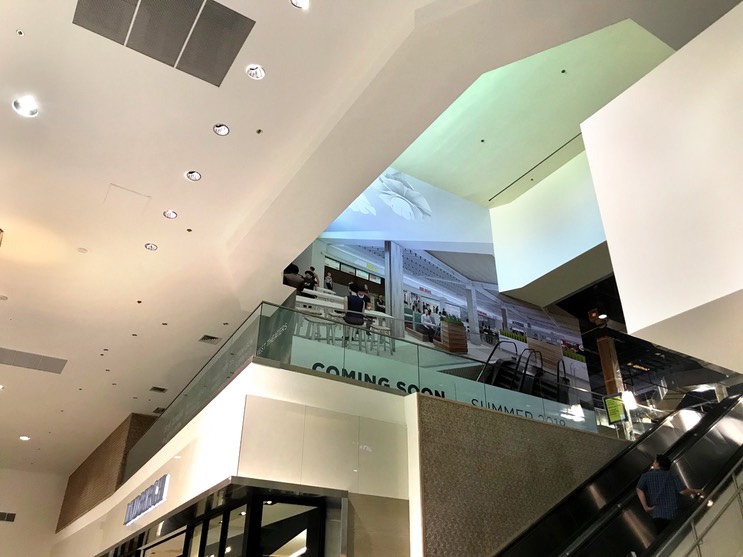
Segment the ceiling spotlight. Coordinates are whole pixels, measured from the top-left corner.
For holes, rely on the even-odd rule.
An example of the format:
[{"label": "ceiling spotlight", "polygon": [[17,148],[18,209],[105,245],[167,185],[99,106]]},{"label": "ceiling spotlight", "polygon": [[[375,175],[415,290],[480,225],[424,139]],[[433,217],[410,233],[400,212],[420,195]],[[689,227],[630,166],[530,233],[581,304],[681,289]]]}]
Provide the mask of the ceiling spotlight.
[{"label": "ceiling spotlight", "polygon": [[310,2],[310,0],[290,0],[291,4],[296,8],[305,10],[309,8]]},{"label": "ceiling spotlight", "polygon": [[4,388],[4,386],[2,385],[0,385],[0,390],[3,390]]},{"label": "ceiling spotlight", "polygon": [[19,37],[23,37],[25,34],[25,33],[22,29],[18,29],[17,28],[16,33]]},{"label": "ceiling spotlight", "polygon": [[202,177],[201,173],[197,171],[193,170],[187,172],[185,176],[190,180],[193,181],[199,181]]},{"label": "ceiling spotlight", "polygon": [[150,251],[155,251],[159,248],[158,247],[156,244],[148,242],[144,245],[145,249],[149,250]]},{"label": "ceiling spotlight", "polygon": [[257,64],[249,64],[246,69],[246,73],[247,73],[249,77],[255,80],[261,80],[265,77],[266,73],[264,69],[261,65]]},{"label": "ceiling spotlight", "polygon": [[163,212],[163,216],[168,219],[173,219],[177,218],[178,215],[176,211],[169,209]]},{"label": "ceiling spotlight", "polygon": [[30,437],[26,435],[22,435],[18,438],[22,441],[29,441],[30,439]]},{"label": "ceiling spotlight", "polygon": [[608,317],[606,313],[602,313],[598,315],[599,320],[600,319],[607,319],[607,317]]},{"label": "ceiling spotlight", "polygon": [[230,130],[228,126],[226,124],[218,123],[213,126],[213,129],[214,133],[220,136],[225,136],[229,134]]},{"label": "ceiling spotlight", "polygon": [[13,101],[12,105],[15,111],[20,115],[24,117],[33,117],[37,116],[39,112],[39,108],[37,103],[33,96],[29,95],[26,95]]}]

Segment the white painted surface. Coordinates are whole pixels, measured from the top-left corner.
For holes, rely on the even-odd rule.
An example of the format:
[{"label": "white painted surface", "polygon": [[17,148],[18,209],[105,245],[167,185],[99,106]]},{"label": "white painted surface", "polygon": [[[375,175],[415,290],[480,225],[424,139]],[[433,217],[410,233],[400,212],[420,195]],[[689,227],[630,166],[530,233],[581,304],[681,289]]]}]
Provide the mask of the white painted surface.
[{"label": "white painted surface", "polygon": [[585,153],[581,153],[520,197],[508,204],[490,209],[498,279],[501,292],[523,287],[603,242],[605,238],[587,159]]},{"label": "white painted surface", "polygon": [[[278,467],[276,479],[285,478],[293,483],[358,491],[359,446],[370,446],[381,438],[380,430],[390,427],[400,430],[386,441],[389,445],[380,449],[378,461],[364,461],[367,478],[363,484],[370,494],[406,498],[407,486],[404,480],[406,457],[398,453],[392,462],[397,472],[393,480],[378,488],[379,468],[390,464],[382,460],[400,448],[399,439],[405,435],[404,399],[400,396],[358,387],[340,382],[251,363],[247,368],[140,470],[113,495],[57,534],[54,540],[54,557],[84,557],[101,552],[228,478],[237,475],[242,441],[246,396],[253,402],[259,397],[274,399],[250,409],[255,422],[273,422],[281,431],[283,446],[263,437],[250,437],[261,442],[247,447],[261,462],[272,451],[278,450],[279,454],[267,457]],[[128,526],[123,525],[127,503],[164,474],[171,474],[166,502]],[[301,408],[299,414],[293,416],[285,411],[293,407]],[[295,475],[299,453],[299,478]],[[264,474],[250,474],[256,477],[269,477]]]},{"label": "white painted surface", "polygon": [[0,522],[0,554],[4,557],[49,557],[61,505],[66,485],[67,478],[60,475],[5,469],[0,469],[0,512],[11,512],[17,514],[14,522]]},{"label": "white painted surface", "polygon": [[[711,319],[695,319],[695,311],[703,312],[703,307],[743,288],[743,258],[738,256],[743,238],[743,221],[740,217],[743,129],[743,105],[740,100],[743,89],[743,6],[738,6],[623,94],[586,121],[582,127],[598,201],[629,332],[723,366],[740,369],[743,359],[743,351],[737,343],[695,342],[695,327],[709,332],[703,336],[721,339],[739,331],[741,303]],[[675,327],[675,317],[684,313],[685,327]]]},{"label": "white painted surface", "polygon": [[408,488],[410,535],[410,557],[423,557],[422,497],[420,463],[420,451],[418,409],[418,395],[414,395],[405,398],[405,413],[408,424],[407,433],[408,459],[408,473],[409,479]]},{"label": "white painted surface", "polygon": [[[407,499],[407,450],[405,425],[392,422],[259,397],[247,396],[245,422],[238,476],[311,486],[330,488],[365,494]],[[364,390],[372,397],[386,394],[370,390]]]}]

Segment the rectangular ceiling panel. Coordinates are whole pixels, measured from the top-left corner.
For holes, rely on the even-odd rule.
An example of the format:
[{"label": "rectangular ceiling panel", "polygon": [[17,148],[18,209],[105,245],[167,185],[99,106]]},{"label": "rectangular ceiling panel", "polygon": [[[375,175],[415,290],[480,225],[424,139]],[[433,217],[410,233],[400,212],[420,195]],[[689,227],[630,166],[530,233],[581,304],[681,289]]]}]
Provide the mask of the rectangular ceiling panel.
[{"label": "rectangular ceiling panel", "polygon": [[171,66],[174,66],[202,5],[203,0],[141,0],[133,26],[126,46]]},{"label": "rectangular ceiling panel", "polygon": [[79,0],[73,19],[73,23],[118,43],[124,44],[133,17],[136,9],[137,0]]},{"label": "rectangular ceiling panel", "polygon": [[205,5],[178,64],[177,68],[183,71],[217,86],[221,83],[243,45],[254,25],[254,21],[212,0],[207,0]]}]

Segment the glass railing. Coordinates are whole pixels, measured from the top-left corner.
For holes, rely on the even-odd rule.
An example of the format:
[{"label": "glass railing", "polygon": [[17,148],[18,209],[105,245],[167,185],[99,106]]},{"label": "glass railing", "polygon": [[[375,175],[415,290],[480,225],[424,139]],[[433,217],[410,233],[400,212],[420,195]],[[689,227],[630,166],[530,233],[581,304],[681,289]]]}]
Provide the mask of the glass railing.
[{"label": "glass railing", "polygon": [[[419,392],[488,409],[586,431],[617,435],[621,430],[609,423],[606,411],[594,401],[603,400],[600,395],[563,381],[546,371],[542,378],[554,386],[551,396],[536,396],[519,391],[517,387],[505,388],[485,383],[484,362],[466,355],[452,354],[433,347],[390,336],[386,324],[357,327],[345,324],[339,317],[328,317],[296,309],[295,304],[303,301],[292,296],[284,306],[262,303],[224,344],[166,409],[128,454],[124,477],[128,479],[193,418],[255,357],[283,367],[300,368],[345,379],[359,384],[386,388],[402,394]],[[641,435],[666,414],[649,407],[640,406],[628,412],[631,423],[630,434]],[[510,359],[514,354],[503,352],[500,357]],[[621,432],[626,439],[627,427]]]},{"label": "glass railing", "polygon": [[733,469],[706,498],[706,503],[698,508],[686,523],[653,554],[659,557],[708,557],[737,556],[743,547],[743,459]]}]

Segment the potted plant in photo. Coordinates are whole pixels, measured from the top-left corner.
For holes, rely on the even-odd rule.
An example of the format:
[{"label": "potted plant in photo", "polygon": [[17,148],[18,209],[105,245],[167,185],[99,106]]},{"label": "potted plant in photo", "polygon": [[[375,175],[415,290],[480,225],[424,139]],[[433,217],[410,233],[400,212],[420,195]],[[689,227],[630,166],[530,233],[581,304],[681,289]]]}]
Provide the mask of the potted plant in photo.
[{"label": "potted plant in photo", "polygon": [[452,316],[446,316],[441,318],[441,341],[434,343],[442,348],[453,353],[468,353],[466,330],[464,324],[459,318]]}]

